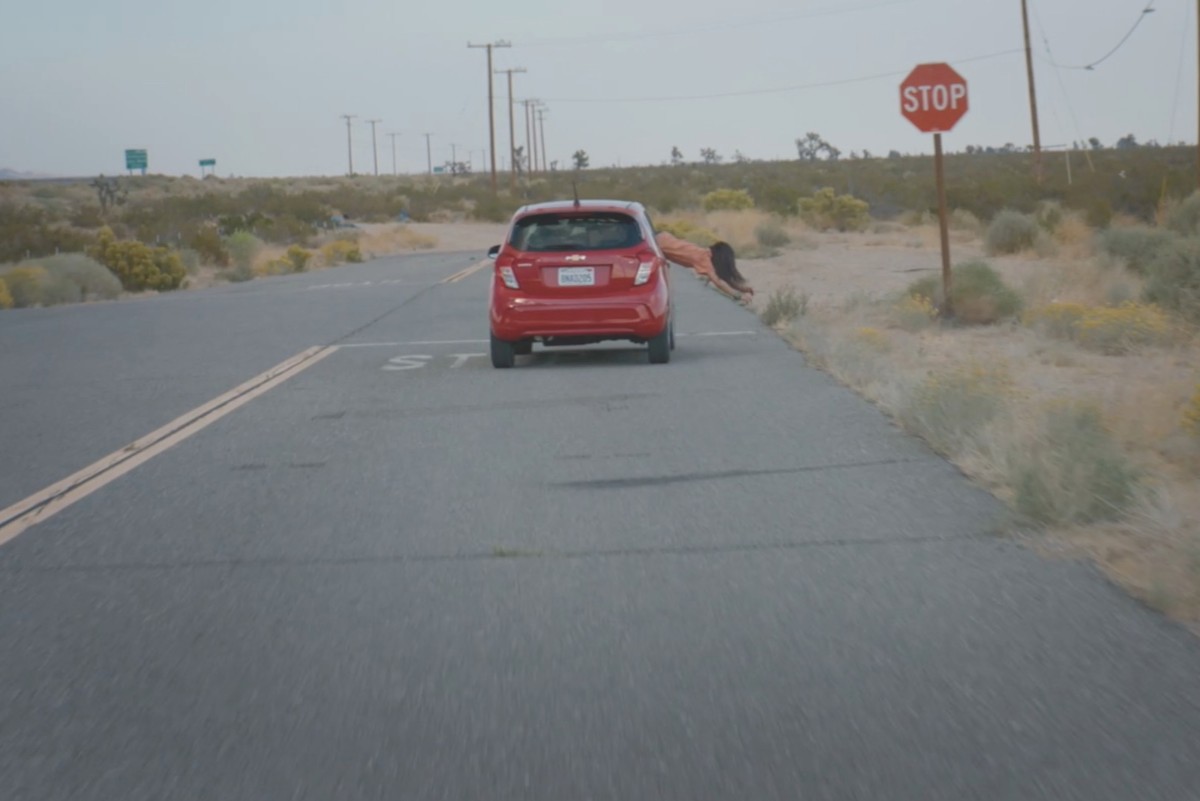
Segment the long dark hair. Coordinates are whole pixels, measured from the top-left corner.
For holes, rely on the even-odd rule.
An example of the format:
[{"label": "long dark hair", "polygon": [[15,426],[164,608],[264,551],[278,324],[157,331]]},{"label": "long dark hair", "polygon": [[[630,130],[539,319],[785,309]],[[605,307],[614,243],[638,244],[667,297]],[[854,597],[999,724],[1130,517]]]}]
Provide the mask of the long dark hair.
[{"label": "long dark hair", "polygon": [[718,241],[710,247],[711,256],[714,268],[719,278],[740,291],[744,289],[747,284],[746,280],[738,270],[733,248],[726,242]]}]

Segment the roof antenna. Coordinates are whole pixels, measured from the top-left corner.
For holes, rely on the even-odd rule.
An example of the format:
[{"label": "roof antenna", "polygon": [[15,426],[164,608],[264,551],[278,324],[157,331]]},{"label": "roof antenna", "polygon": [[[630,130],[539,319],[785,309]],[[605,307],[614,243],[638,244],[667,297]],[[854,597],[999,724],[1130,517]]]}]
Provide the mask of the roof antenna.
[{"label": "roof antenna", "polygon": [[574,208],[580,208],[581,204],[578,191],[577,182],[576,180],[572,180],[572,184],[574,197]]}]

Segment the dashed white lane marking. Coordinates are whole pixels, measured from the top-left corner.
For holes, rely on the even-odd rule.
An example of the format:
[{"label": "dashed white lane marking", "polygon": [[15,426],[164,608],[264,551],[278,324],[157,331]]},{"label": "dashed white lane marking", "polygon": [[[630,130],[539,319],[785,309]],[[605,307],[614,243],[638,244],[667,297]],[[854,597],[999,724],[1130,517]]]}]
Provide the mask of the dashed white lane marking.
[{"label": "dashed white lane marking", "polygon": [[338,347],[313,347],[301,352],[233,389],[184,414],[167,424],[60,481],[0,511],[0,545],[5,544],[35,524],[45,520],[191,436],[254,399],[302,372],[336,351]]}]

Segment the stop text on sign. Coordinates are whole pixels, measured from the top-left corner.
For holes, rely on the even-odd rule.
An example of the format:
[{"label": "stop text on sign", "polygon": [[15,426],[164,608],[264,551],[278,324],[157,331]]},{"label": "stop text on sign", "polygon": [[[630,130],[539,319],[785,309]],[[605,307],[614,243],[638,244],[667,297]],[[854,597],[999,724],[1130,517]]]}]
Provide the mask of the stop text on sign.
[{"label": "stop text on sign", "polygon": [[929,111],[938,111],[957,110],[962,106],[966,106],[967,88],[965,84],[939,85],[930,86],[909,86],[902,89],[903,104],[903,110],[910,113]]},{"label": "stop text on sign", "polygon": [[940,133],[950,131],[967,112],[969,103],[967,82],[950,65],[941,63],[918,64],[900,85],[901,114],[920,130],[927,133]]}]

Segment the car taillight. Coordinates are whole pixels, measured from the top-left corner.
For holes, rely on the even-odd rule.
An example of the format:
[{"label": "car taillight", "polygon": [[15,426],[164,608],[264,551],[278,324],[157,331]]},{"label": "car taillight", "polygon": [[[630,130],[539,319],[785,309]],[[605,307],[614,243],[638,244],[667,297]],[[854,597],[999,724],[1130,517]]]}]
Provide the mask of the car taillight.
[{"label": "car taillight", "polygon": [[654,253],[643,253],[637,255],[641,260],[637,267],[637,274],[634,278],[634,283],[635,287],[639,287],[648,281],[654,274]]},{"label": "car taillight", "polygon": [[512,266],[503,265],[505,266],[499,266],[497,271],[506,287],[515,290],[520,288],[520,286]]}]

